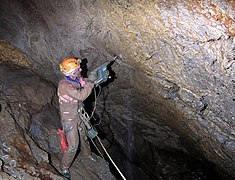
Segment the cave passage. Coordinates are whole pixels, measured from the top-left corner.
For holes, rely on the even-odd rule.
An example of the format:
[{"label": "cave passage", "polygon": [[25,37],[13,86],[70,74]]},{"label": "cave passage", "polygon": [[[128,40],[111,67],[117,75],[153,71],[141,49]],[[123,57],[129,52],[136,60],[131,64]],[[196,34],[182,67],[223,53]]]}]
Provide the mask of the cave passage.
[{"label": "cave passage", "polygon": [[[82,74],[85,78],[90,72],[104,63],[112,61],[108,68],[111,78],[94,89],[92,94],[84,102],[86,110],[90,116],[95,107],[95,111],[91,122],[104,146],[127,180],[151,179],[176,180],[212,179],[231,180],[235,178],[235,38],[235,5],[233,0],[187,1],[173,0],[169,1],[157,0],[117,0],[103,1],[89,0],[45,1],[29,0],[25,1],[11,0],[1,0],[0,5],[0,147],[0,179],[62,179],[59,166],[62,153],[59,136],[57,132],[61,125],[57,92],[58,82],[63,77],[58,64],[65,58],[74,57],[82,60]],[[98,161],[94,163],[79,152],[71,167],[72,180],[81,179],[123,179],[95,139],[104,157],[100,155],[95,146],[91,143],[92,150]]]}]

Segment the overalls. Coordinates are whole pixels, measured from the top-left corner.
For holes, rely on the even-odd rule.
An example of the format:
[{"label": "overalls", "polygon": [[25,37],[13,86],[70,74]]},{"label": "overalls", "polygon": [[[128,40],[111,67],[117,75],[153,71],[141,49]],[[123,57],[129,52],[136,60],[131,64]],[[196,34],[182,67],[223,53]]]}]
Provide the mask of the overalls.
[{"label": "overalls", "polygon": [[79,117],[78,113],[79,103],[82,103],[91,93],[94,86],[94,84],[89,82],[86,82],[82,89],[80,83],[75,82],[71,82],[65,79],[64,79],[59,82],[58,88],[58,92],[60,108],[61,121],[63,126],[63,130],[66,136],[66,137],[68,144],[68,148],[63,152],[63,156],[61,162],[61,168],[62,170],[69,169],[75,156],[78,149],[80,143],[81,151],[86,155],[91,155],[91,152],[89,143],[88,139],[86,135],[86,128],[84,124],[80,118]]}]

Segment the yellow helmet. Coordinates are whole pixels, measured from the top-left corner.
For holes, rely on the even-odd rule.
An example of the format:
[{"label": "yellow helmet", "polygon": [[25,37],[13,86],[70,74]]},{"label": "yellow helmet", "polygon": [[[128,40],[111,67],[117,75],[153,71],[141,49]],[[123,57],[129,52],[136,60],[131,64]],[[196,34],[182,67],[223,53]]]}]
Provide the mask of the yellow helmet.
[{"label": "yellow helmet", "polygon": [[60,68],[61,72],[67,76],[71,75],[74,71],[76,69],[80,67],[80,61],[79,59],[71,58],[67,58],[63,60],[60,64]]}]

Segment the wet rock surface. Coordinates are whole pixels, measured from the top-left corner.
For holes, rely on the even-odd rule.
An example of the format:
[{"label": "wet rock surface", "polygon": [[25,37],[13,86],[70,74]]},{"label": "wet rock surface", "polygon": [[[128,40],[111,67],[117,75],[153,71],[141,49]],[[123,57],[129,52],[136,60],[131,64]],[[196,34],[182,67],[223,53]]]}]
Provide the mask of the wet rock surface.
[{"label": "wet rock surface", "polygon": [[[114,153],[124,151],[116,159],[129,177],[140,177],[144,180],[146,169],[152,169],[146,174],[151,174],[150,178],[156,178],[169,179],[169,175],[179,177],[184,173],[179,169],[184,163],[174,166],[174,162],[182,161],[176,158],[179,154],[183,154],[182,159],[193,156],[202,159],[209,172],[209,165],[215,166],[217,172],[227,179],[235,178],[235,134],[234,129],[235,123],[235,48],[234,32],[235,24],[235,6],[234,1],[224,0],[198,1],[181,1],[177,0],[165,1],[160,0],[132,1],[115,0],[107,1],[65,1],[61,2],[49,0],[44,3],[34,0],[25,2],[19,1],[8,2],[3,0],[0,4],[1,15],[0,20],[0,37],[27,55],[28,61],[22,55],[19,62],[12,56],[12,63],[28,67],[56,85],[60,76],[58,66],[60,59],[71,56],[88,59],[87,68],[91,69],[112,58],[114,54],[120,56],[112,66],[112,80],[103,90],[97,105],[97,119],[101,119],[100,132],[108,139],[104,140],[108,148],[111,144],[119,143],[120,147],[113,146],[109,150]],[[33,122],[30,131],[35,132],[35,136],[46,133],[38,130],[45,122],[35,120],[44,119],[43,115],[38,114]],[[14,49],[1,40],[1,56],[8,62],[8,52]],[[56,152],[56,148],[48,145],[44,139],[38,139],[46,148]],[[162,163],[162,157],[164,153],[171,163]],[[134,163],[124,165],[124,157]],[[189,179],[195,177],[191,174],[198,168],[193,166]],[[173,166],[175,167],[177,174],[171,175]],[[48,113],[56,111],[45,107]],[[32,111],[36,113],[39,107],[35,106]],[[206,178],[202,172],[201,179]],[[191,167],[184,167],[185,171]],[[52,126],[57,126],[54,121]]]},{"label": "wet rock surface", "polygon": [[[0,103],[1,107],[0,118],[0,124],[1,128],[0,133],[1,137],[0,148],[1,167],[0,178],[4,180],[7,179],[20,179],[24,180],[39,179],[54,179],[58,180],[63,178],[59,173],[60,169],[59,168],[60,159],[62,156],[59,138],[57,131],[60,126],[60,120],[56,108],[56,104],[53,104],[53,100],[55,95],[55,87],[53,84],[41,79],[40,77],[31,72],[26,69],[12,69],[1,63],[0,72]],[[71,169],[72,179],[116,179],[110,172],[109,165],[104,159],[98,157],[99,158],[97,162],[93,162],[85,156],[79,154],[78,158]]]}]

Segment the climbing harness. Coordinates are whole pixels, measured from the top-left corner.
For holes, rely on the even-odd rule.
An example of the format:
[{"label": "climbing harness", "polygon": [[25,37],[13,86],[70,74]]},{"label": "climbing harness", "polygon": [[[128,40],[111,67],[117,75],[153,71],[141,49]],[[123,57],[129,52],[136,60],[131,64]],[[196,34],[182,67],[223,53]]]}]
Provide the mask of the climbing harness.
[{"label": "climbing harness", "polygon": [[[94,140],[96,137],[98,141],[104,151],[108,157],[109,159],[117,170],[123,179],[123,180],[127,180],[126,179],[117,166],[110,156],[105,148],[102,143],[99,137],[97,132],[92,126],[90,122],[90,120],[93,116],[95,111],[96,106],[97,98],[95,90],[94,89],[95,97],[95,103],[94,108],[90,117],[87,112],[86,112],[84,108],[83,104],[82,102],[79,106],[78,113],[80,118],[83,122],[87,128],[87,134],[95,148],[96,148],[98,152],[104,160],[104,157],[100,150],[99,149],[94,141]],[[100,91],[99,92],[100,94]]]}]

